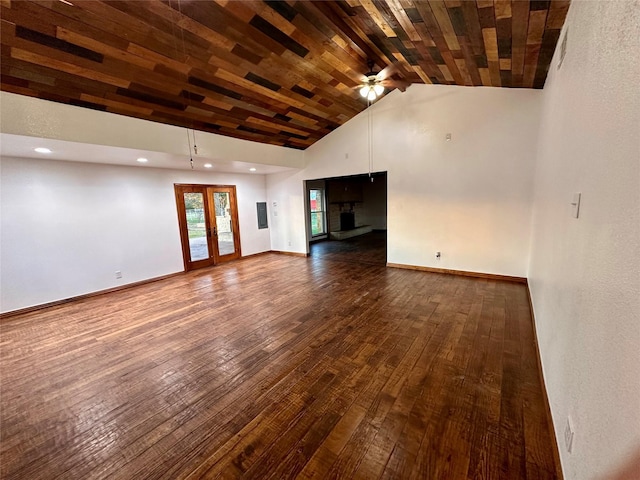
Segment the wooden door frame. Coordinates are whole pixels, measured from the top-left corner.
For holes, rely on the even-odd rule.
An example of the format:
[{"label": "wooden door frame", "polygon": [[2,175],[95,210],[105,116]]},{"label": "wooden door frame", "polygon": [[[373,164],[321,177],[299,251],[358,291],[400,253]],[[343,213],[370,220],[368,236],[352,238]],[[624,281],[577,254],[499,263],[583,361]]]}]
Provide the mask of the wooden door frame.
[{"label": "wooden door frame", "polygon": [[185,193],[203,193],[203,206],[205,219],[209,218],[209,207],[207,199],[206,186],[202,185],[188,184],[174,184],[174,188],[180,235],[183,258],[184,272],[213,265],[214,261],[209,240],[210,232],[207,230],[207,246],[209,253],[208,259],[199,260],[194,262],[190,261],[191,255],[189,243],[189,239],[187,225],[186,212],[184,208],[184,201],[181,196]]},{"label": "wooden door frame", "polygon": [[[217,264],[237,259],[241,257],[241,252],[239,220],[237,209],[238,205],[235,185],[207,185],[207,188],[218,190],[226,190],[229,195],[230,200],[235,207],[235,211],[232,211],[231,220],[234,244],[234,253],[222,256],[219,255],[219,250],[217,244],[214,249],[215,264]],[[215,205],[213,195],[207,195],[207,200],[210,204],[209,211],[212,215],[216,230],[218,229],[215,216]],[[213,240],[213,242],[217,242],[217,234]]]},{"label": "wooden door frame", "polygon": [[[185,272],[214,265],[242,257],[241,249],[240,232],[236,186],[232,185],[190,184],[174,183],[174,191],[176,202],[184,270]],[[193,189],[193,193],[200,193],[204,192],[204,200],[203,205],[206,221],[209,226],[207,229],[207,243],[209,251],[209,258],[193,262],[190,260],[191,256],[186,218],[186,213],[183,207],[183,200],[180,196],[184,193],[189,193],[189,189]],[[209,195],[208,189],[228,189],[231,200],[235,206],[235,211],[232,212],[232,221],[234,237],[234,246],[235,250],[234,254],[226,255],[222,258],[218,254],[217,238],[212,238],[211,225],[212,219],[215,226],[215,210],[213,204],[213,195]]]}]

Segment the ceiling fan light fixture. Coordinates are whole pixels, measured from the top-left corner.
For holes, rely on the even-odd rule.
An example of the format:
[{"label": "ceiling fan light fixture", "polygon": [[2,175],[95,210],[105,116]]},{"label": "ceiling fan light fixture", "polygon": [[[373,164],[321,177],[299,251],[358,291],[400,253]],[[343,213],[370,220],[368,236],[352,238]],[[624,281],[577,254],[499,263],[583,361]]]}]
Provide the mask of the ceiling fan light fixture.
[{"label": "ceiling fan light fixture", "polygon": [[373,101],[375,100],[384,93],[384,87],[378,83],[374,76],[372,79],[371,77],[360,87],[359,92],[361,96],[369,101]]},{"label": "ceiling fan light fixture", "polygon": [[378,85],[374,85],[368,84],[370,85],[365,85],[360,88],[359,92],[362,97],[370,101],[373,101],[384,92],[384,87]]}]

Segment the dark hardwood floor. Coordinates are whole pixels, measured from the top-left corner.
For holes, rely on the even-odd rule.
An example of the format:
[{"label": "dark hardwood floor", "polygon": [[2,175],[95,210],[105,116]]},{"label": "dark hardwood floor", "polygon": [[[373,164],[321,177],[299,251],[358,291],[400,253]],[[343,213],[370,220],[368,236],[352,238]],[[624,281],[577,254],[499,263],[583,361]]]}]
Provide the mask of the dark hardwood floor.
[{"label": "dark hardwood floor", "polygon": [[340,241],[332,240],[323,240],[311,244],[310,249],[310,256],[317,259],[363,263],[375,265],[386,265],[386,259],[387,251],[386,247],[387,241],[387,235],[386,231],[375,231],[367,234]]},{"label": "dark hardwood floor", "polygon": [[267,254],[1,321],[1,478],[6,479],[184,479],[209,478],[304,479],[556,479],[552,445],[539,378],[526,287],[522,284],[394,269],[364,262],[331,260],[320,255],[306,258]]}]

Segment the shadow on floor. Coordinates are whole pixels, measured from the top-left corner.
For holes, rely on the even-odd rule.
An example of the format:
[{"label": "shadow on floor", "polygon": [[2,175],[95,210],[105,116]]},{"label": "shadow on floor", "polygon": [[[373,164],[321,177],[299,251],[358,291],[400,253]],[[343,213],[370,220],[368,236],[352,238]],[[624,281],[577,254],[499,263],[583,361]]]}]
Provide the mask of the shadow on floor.
[{"label": "shadow on floor", "polygon": [[375,231],[367,234],[340,241],[332,240],[324,240],[311,244],[310,249],[311,258],[337,261],[378,265],[386,265],[387,247],[387,235],[386,231]]}]

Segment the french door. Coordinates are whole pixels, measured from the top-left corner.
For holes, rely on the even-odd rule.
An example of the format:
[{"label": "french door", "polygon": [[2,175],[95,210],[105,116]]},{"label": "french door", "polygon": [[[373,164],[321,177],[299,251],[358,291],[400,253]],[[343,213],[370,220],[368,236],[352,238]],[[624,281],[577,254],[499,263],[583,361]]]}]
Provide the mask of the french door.
[{"label": "french door", "polygon": [[175,190],[185,270],[187,271],[236,259],[241,256],[239,227],[235,186],[223,186],[189,185],[175,184]]}]

